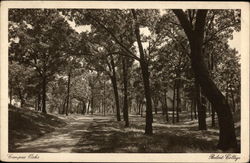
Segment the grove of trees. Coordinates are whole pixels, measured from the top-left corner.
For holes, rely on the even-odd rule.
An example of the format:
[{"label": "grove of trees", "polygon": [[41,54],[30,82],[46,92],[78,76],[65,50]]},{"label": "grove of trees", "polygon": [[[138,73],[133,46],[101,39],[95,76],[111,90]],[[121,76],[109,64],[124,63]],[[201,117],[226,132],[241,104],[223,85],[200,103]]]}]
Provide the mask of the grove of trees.
[{"label": "grove of trees", "polygon": [[[11,106],[20,101],[20,107],[30,107],[45,114],[52,113],[69,115],[74,114],[96,114],[104,116],[112,115],[119,121],[124,120],[126,128],[130,126],[130,115],[139,115],[145,118],[145,135],[154,135],[153,125],[154,115],[161,114],[166,123],[171,124],[198,119],[198,130],[205,130],[218,124],[220,133],[217,147],[222,150],[226,150],[237,147],[237,143],[234,124],[234,117],[240,110],[240,53],[229,45],[229,40],[233,38],[234,33],[240,32],[241,22],[241,15],[240,10],[194,10],[168,9],[164,10],[152,9],[9,9],[9,96]],[[72,22],[82,28],[91,27],[89,31],[76,32]],[[212,125],[208,126],[207,119],[211,119]]]}]

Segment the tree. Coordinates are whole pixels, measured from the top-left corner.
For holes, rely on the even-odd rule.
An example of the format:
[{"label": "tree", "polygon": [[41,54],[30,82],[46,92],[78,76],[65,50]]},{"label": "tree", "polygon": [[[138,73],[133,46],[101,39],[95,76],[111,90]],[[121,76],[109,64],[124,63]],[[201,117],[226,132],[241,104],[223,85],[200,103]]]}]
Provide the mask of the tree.
[{"label": "tree", "polygon": [[204,64],[204,59],[202,49],[204,38],[204,32],[206,21],[207,10],[198,10],[196,14],[195,22],[194,26],[192,20],[188,20],[187,15],[181,10],[173,10],[180,23],[183,28],[188,39],[189,40],[191,53],[190,52],[192,66],[195,76],[206,96],[212,104],[218,115],[219,125],[220,129],[220,133],[218,147],[223,150],[226,150],[230,148],[236,148],[237,144],[235,133],[234,123],[231,111],[227,101],[224,96],[218,88],[210,77],[205,62]]},{"label": "tree", "polygon": [[21,109],[25,104],[28,97],[30,97],[33,93],[34,88],[35,90],[36,85],[32,85],[32,79],[33,77],[33,81],[36,77],[34,72],[35,71],[30,68],[23,65],[21,65],[14,61],[12,61],[9,65],[9,93],[10,103],[12,106],[12,100],[16,98],[13,97],[18,97],[20,101],[20,105]]},{"label": "tree", "polygon": [[[90,24],[94,26],[96,30],[100,30],[105,33],[111,36],[112,40],[123,49],[125,53],[117,53],[120,55],[127,55],[125,56],[138,60],[140,63],[141,69],[142,75],[143,73],[144,92],[146,99],[146,122],[145,133],[149,135],[153,134],[152,129],[152,124],[153,120],[152,111],[152,104],[150,90],[148,65],[147,60],[144,55],[143,48],[141,42],[140,30],[140,26],[148,24],[151,22],[156,21],[154,18],[157,14],[156,10],[146,10],[144,11],[151,13],[146,15],[150,15],[153,17],[148,18],[141,16],[139,20],[138,15],[144,15],[137,13],[141,13],[145,10],[137,10],[139,11],[131,10],[131,12],[128,10],[70,10],[70,12],[66,12],[63,14],[70,15],[75,15],[73,16],[68,16],[72,19],[74,19],[77,24]],[[128,38],[137,41],[140,55],[139,59],[131,50],[127,44],[128,41],[124,42],[120,36],[118,36],[124,34],[124,33],[133,37]],[[115,18],[117,23],[112,23]],[[132,14],[132,17],[128,16]],[[120,31],[121,28],[124,31]]]},{"label": "tree", "polygon": [[10,59],[15,60],[19,62],[35,69],[40,76],[42,83],[42,112],[46,114],[46,91],[48,82],[54,78],[54,74],[58,71],[58,67],[64,63],[64,56],[67,52],[68,43],[67,38],[73,31],[68,24],[65,19],[61,16],[57,10],[45,9],[21,9],[11,9],[9,14],[10,26],[9,28],[11,32],[10,36],[14,39],[18,39],[18,42],[11,42],[10,53]]}]

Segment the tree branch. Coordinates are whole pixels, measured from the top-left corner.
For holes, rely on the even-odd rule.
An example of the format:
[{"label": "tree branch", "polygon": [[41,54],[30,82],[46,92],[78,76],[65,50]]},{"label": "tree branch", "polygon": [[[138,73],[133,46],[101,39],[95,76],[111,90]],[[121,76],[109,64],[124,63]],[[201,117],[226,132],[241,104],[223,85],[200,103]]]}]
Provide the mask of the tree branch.
[{"label": "tree branch", "polygon": [[129,53],[129,54],[134,55],[130,50],[121,43],[113,33],[114,32],[112,32],[103,24],[99,22],[101,21],[99,21],[95,18],[89,15],[90,18],[94,21],[105,30],[111,35],[116,43],[120,45],[123,49]]},{"label": "tree branch", "polygon": [[188,20],[186,15],[182,9],[174,9],[172,10],[177,17],[186,34],[189,40],[192,40],[192,35],[193,33],[192,26],[191,26],[189,21]]}]

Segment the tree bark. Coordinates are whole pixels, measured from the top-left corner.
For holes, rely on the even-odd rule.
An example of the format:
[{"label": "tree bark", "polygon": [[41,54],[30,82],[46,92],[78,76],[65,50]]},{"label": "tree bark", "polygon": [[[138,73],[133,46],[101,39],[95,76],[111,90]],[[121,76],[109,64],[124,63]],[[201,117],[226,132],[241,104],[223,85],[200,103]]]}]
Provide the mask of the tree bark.
[{"label": "tree bark", "polygon": [[204,112],[204,107],[202,106],[202,102],[201,91],[200,87],[197,81],[195,79],[196,95],[197,108],[198,112],[198,126],[199,130],[204,130],[208,129],[206,127],[206,118],[204,113],[205,111]]},{"label": "tree bark", "polygon": [[127,85],[128,81],[128,77],[127,72],[128,74],[127,60],[124,56],[122,60],[123,70],[123,79],[124,93],[123,112],[123,116],[125,123],[125,127],[128,127],[129,125],[128,109],[128,96],[127,98],[128,94]]},{"label": "tree bark", "polygon": [[68,77],[67,90],[67,97],[66,110],[66,116],[68,116],[69,103],[70,93],[70,87],[71,73],[71,68],[68,73]]},{"label": "tree bark", "polygon": [[146,119],[145,134],[147,135],[151,135],[153,134],[153,130],[152,125],[153,121],[152,106],[151,95],[150,80],[149,82],[150,77],[147,60],[145,57],[142,44],[141,41],[140,34],[139,25],[137,21],[137,17],[136,12],[133,8],[132,11],[132,12],[135,22],[135,33],[138,46],[139,50],[140,58],[140,65],[142,73],[144,88],[144,92],[146,100]]},{"label": "tree bark", "polygon": [[204,30],[206,19],[207,10],[198,10],[196,16],[195,30],[193,30],[187,18],[185,13],[181,10],[173,10],[173,11],[179,20],[188,38],[190,44],[191,52],[191,63],[196,79],[199,83],[206,96],[211,103],[217,113],[218,116],[220,133],[219,138],[219,142],[217,146],[219,149],[226,150],[232,148],[237,149],[237,144],[235,132],[234,123],[231,110],[225,98],[221,92],[210,77],[209,74],[208,69],[206,66],[202,52],[202,47],[204,36]]},{"label": "tree bark", "polygon": [[116,73],[115,68],[114,60],[112,55],[110,55],[111,60],[111,64],[112,72],[111,80],[113,87],[114,94],[115,98],[116,110],[116,115],[117,121],[121,121],[120,114],[119,99],[119,97],[117,85]]}]

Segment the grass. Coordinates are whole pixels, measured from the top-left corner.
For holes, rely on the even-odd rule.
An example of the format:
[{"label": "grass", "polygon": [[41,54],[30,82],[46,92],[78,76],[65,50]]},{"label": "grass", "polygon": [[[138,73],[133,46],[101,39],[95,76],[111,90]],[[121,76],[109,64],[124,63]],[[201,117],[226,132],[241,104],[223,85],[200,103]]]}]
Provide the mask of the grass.
[{"label": "grass", "polygon": [[27,109],[14,107],[15,106],[9,106],[9,152],[13,151],[13,150],[24,142],[29,141],[35,140],[35,139],[55,130],[56,128],[61,127],[66,125],[66,123],[62,120],[53,115],[45,114]]},{"label": "grass", "polygon": [[[165,117],[160,114],[154,115],[153,130],[154,134],[150,136],[144,134],[145,118],[138,115],[129,115],[130,127],[124,127],[124,121],[117,122],[115,116],[85,115],[79,115],[59,116],[60,118],[52,115],[39,113],[35,111],[11,107],[9,109],[9,152],[14,151],[15,148],[22,145],[22,142],[32,142],[25,145],[28,150],[36,148],[44,152],[52,150],[53,142],[57,147],[53,147],[53,151],[62,152],[61,150],[65,148],[65,152],[82,153],[212,153],[223,152],[216,149],[216,145],[218,141],[219,135],[218,126],[211,128],[211,119],[209,116],[207,119],[208,130],[204,131],[198,130],[198,124],[197,120],[190,120],[186,113],[182,112],[180,115],[180,122],[173,124],[170,117],[169,122],[166,122]],[[235,120],[236,124],[236,133],[239,144],[240,144],[240,122],[236,112]],[[45,139],[38,139],[41,141],[33,141],[41,136]],[[64,128],[54,131],[58,127],[62,127]],[[52,132],[51,134],[44,136],[48,132]],[[62,141],[57,139],[62,136]],[[43,143],[46,139],[47,145]],[[68,124],[65,128],[66,123],[67,121]],[[69,139],[67,143],[65,139]]]},{"label": "grass", "polygon": [[96,121],[89,126],[88,131],[80,140],[73,150],[73,152],[86,153],[84,152],[97,153],[191,153],[201,152],[203,153],[216,152],[217,133],[213,133],[208,131],[199,131],[193,128],[188,128],[188,126],[175,128],[173,127],[169,127],[166,125],[154,125],[154,135],[148,136],[144,134],[144,128],[143,119],[139,117],[133,117],[133,121],[129,123],[131,123],[129,128],[125,128],[123,122],[116,122],[112,120],[107,120],[105,123]]}]

